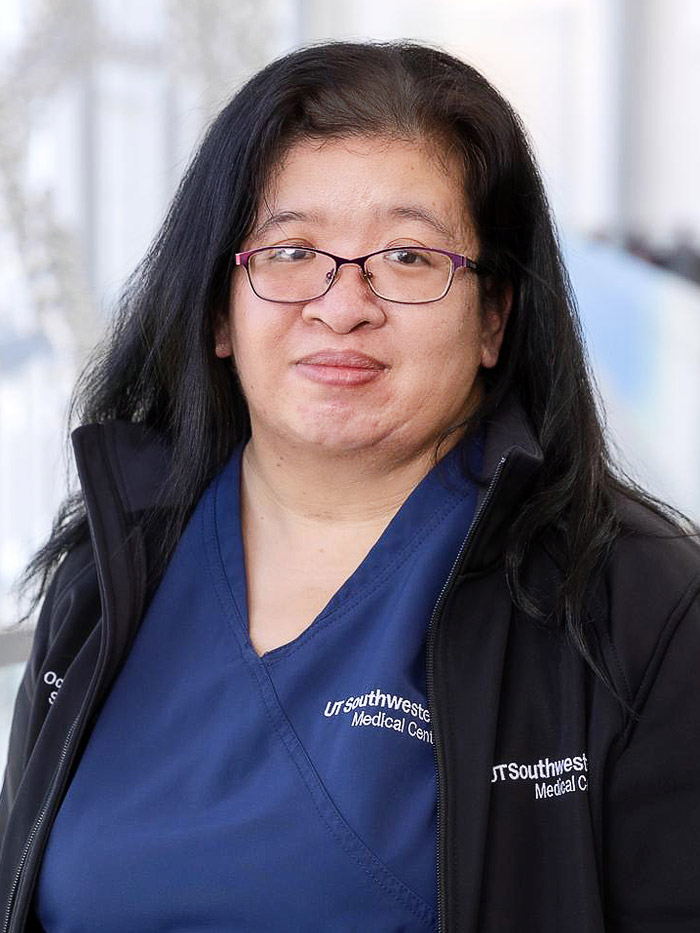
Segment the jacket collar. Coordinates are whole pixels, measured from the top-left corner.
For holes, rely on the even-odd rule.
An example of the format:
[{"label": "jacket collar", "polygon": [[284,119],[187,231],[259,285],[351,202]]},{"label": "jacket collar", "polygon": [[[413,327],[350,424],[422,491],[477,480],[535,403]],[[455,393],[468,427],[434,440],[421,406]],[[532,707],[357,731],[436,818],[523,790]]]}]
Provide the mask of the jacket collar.
[{"label": "jacket collar", "polygon": [[544,455],[518,396],[511,392],[504,400],[492,418],[487,422],[481,485],[477,500],[477,509],[470,535],[469,546],[462,555],[461,572],[481,572],[501,559],[505,539],[517,508],[536,479],[544,462]]},{"label": "jacket collar", "polygon": [[520,457],[535,471],[543,463],[543,454],[532,427],[518,396],[512,391],[505,398],[494,415],[486,424],[486,436],[483,463],[483,477],[488,483],[498,468],[502,457],[508,457],[512,454]]},{"label": "jacket collar", "polygon": [[79,476],[84,489],[90,478],[108,469],[124,514],[132,516],[158,506],[167,505],[167,490],[164,495],[163,485],[169,475],[170,455],[168,444],[162,435],[146,425],[118,420],[83,425],[74,430],[71,435]]}]

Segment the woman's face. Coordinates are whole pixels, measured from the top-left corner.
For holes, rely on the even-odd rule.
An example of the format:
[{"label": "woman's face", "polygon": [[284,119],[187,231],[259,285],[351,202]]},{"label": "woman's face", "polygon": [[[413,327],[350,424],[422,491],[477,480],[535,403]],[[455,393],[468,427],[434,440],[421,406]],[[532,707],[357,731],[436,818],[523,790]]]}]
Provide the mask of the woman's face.
[{"label": "woman's face", "polygon": [[[496,365],[508,309],[481,311],[476,277],[466,269],[457,269],[449,293],[440,301],[415,305],[391,303],[373,295],[358,266],[344,265],[325,297],[289,305],[269,302],[254,295],[243,267],[237,267],[232,278],[228,316],[218,327],[216,353],[221,357],[232,355],[249,408],[254,441],[268,441],[278,450],[291,446],[333,454],[370,453],[398,462],[425,455],[444,431],[461,421],[478,398],[478,369]],[[384,248],[409,245],[439,248],[476,258],[479,247],[464,202],[459,164],[417,142],[372,138],[300,142],[290,149],[260,208],[257,228],[243,245],[242,250],[285,244],[313,247],[350,259]]]}]

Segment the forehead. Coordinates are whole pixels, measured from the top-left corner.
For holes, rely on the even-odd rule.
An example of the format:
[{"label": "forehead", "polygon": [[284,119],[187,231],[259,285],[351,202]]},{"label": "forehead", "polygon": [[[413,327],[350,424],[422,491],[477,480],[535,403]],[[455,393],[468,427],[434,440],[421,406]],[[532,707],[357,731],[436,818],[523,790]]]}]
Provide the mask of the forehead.
[{"label": "forehead", "polygon": [[464,194],[463,166],[458,158],[444,149],[421,140],[401,140],[379,137],[360,137],[347,139],[301,140],[290,147],[271,178],[260,204],[253,238],[263,236],[275,228],[296,228],[300,225],[320,230],[342,227],[371,234],[388,228],[423,229],[452,245],[472,238],[472,224]]}]

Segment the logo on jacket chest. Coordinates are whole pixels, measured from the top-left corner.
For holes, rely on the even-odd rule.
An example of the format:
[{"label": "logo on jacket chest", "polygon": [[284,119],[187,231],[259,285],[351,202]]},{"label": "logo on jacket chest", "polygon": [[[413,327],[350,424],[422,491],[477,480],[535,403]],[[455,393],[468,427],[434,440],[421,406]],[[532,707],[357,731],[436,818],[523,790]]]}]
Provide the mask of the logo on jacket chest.
[{"label": "logo on jacket chest", "polygon": [[49,670],[44,673],[43,678],[44,683],[48,685],[51,689],[48,699],[49,705],[53,705],[59,690],[63,683],[63,677],[59,676],[56,672]]},{"label": "logo on jacket chest", "polygon": [[517,783],[532,786],[535,800],[541,800],[579,792],[586,792],[588,788],[588,761],[585,752],[568,757],[558,758],[540,758],[536,762],[524,763],[512,761],[492,766],[492,784],[507,783]]}]

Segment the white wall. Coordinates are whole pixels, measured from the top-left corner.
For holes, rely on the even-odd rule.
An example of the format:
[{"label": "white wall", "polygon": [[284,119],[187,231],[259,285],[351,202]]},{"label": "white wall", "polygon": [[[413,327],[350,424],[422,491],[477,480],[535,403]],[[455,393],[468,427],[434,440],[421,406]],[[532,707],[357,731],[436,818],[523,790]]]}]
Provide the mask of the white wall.
[{"label": "white wall", "polygon": [[700,46],[700,2],[693,0],[626,0],[626,21],[628,25],[628,58],[623,132],[624,142],[623,208],[626,222],[662,247],[672,241],[677,232],[693,233],[696,247],[700,248]]},{"label": "white wall", "polygon": [[479,68],[503,93],[521,115],[531,135],[557,216],[562,224],[584,232],[612,226],[618,213],[618,114],[620,104],[618,42],[621,15],[616,0],[436,0],[430,3],[362,0],[351,4],[332,4],[319,0],[306,0],[303,33],[310,42],[332,37],[349,39],[368,38],[388,40],[402,38],[435,43]]}]

